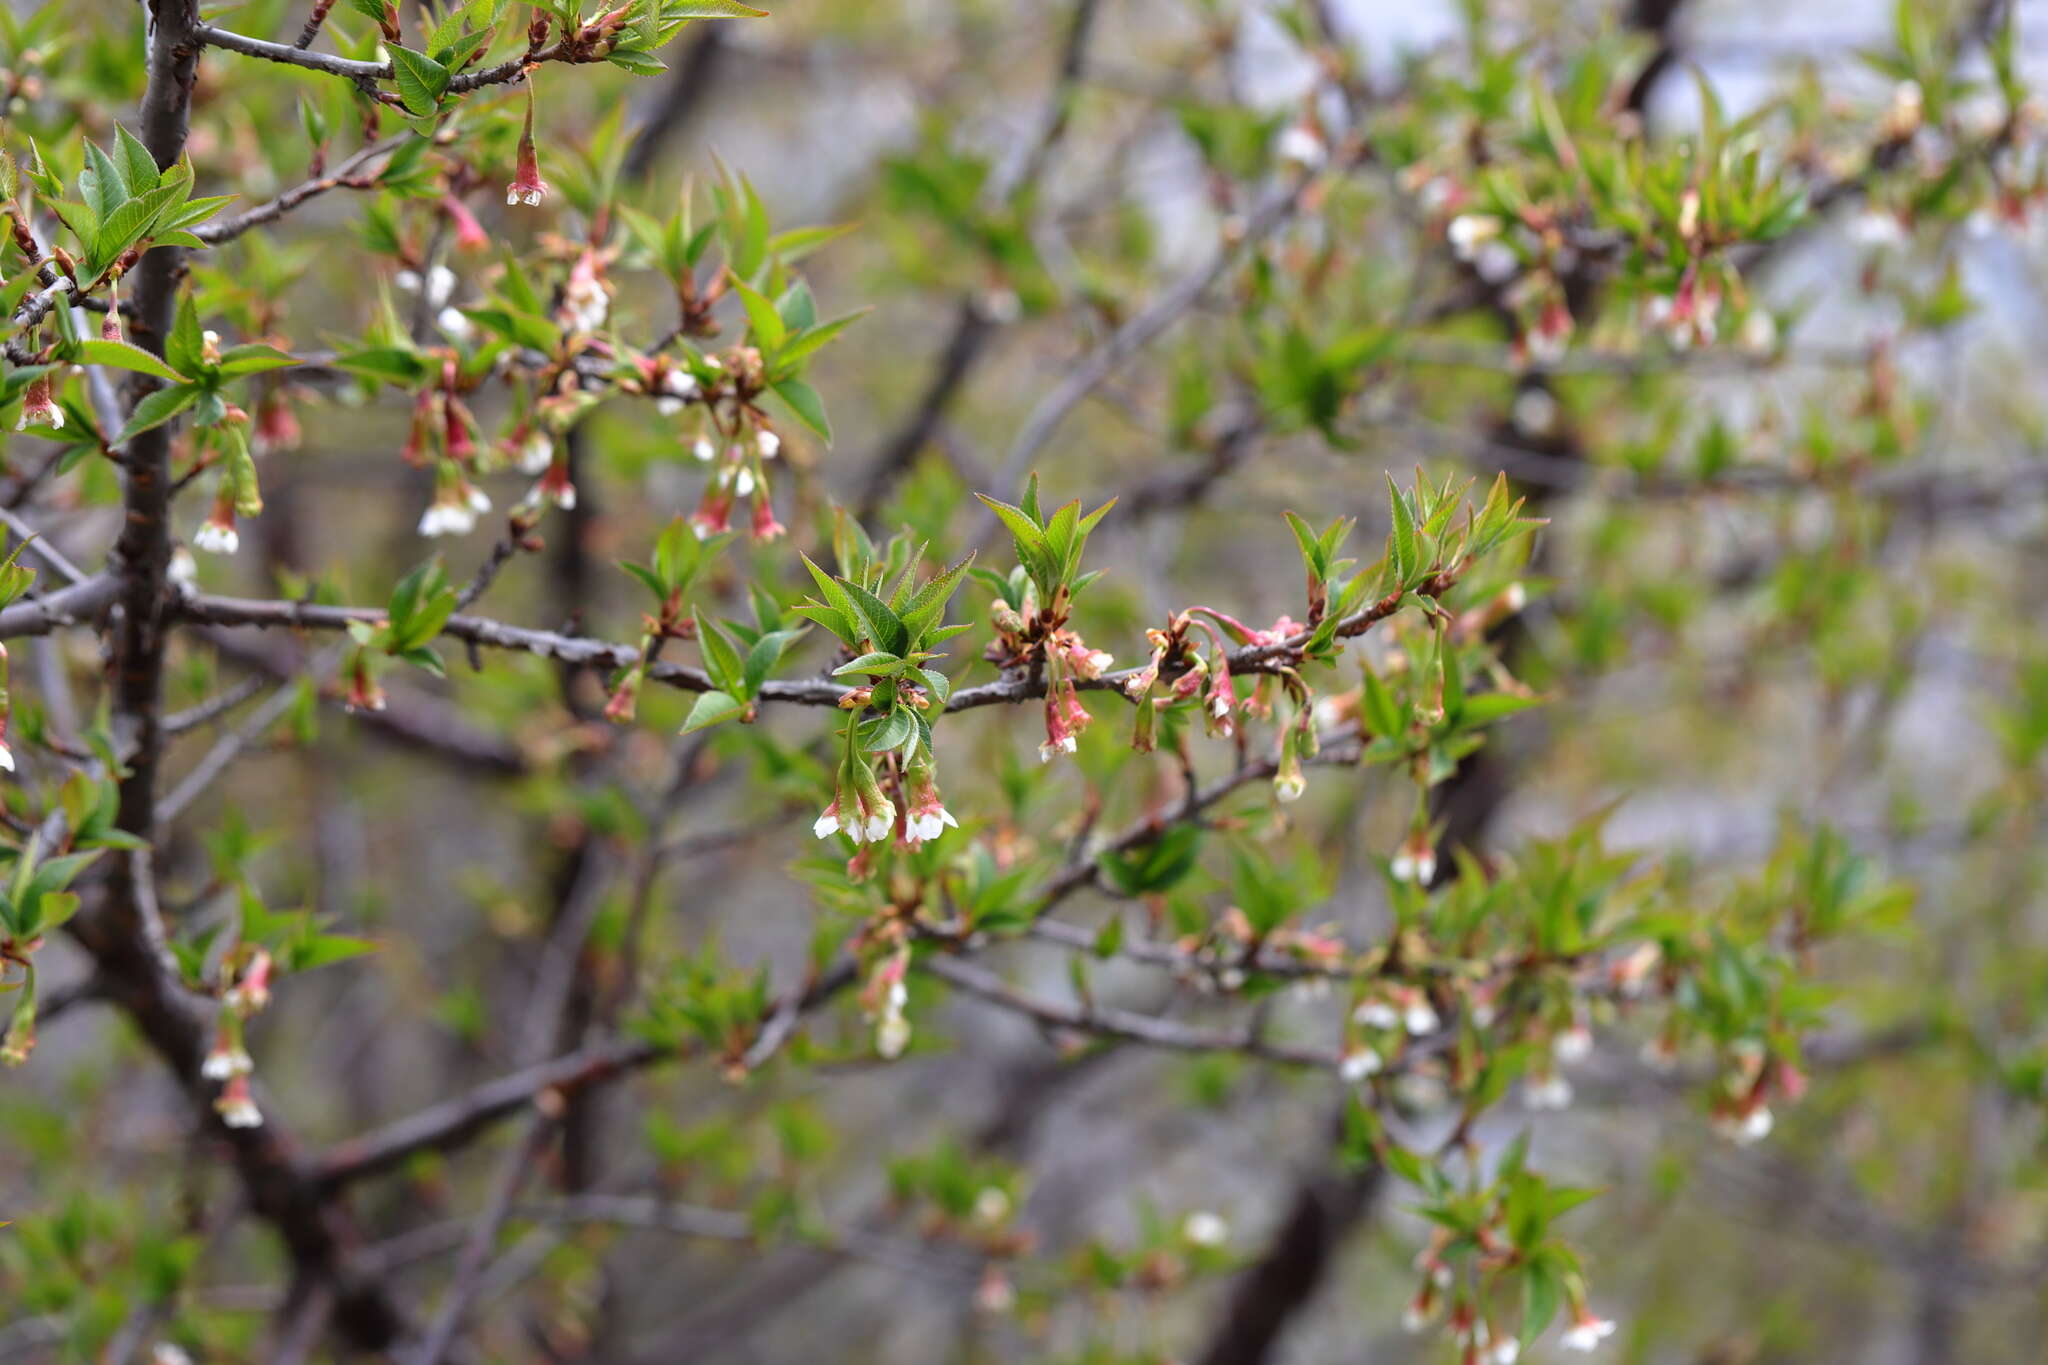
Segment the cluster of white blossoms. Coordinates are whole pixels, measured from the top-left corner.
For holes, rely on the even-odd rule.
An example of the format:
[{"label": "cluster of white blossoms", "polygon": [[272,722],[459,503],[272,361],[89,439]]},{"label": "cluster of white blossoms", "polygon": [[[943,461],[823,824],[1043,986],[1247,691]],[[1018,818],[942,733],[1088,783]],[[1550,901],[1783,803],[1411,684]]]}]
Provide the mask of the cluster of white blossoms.
[{"label": "cluster of white blossoms", "polygon": [[423,537],[436,537],[444,535],[465,535],[474,530],[479,516],[492,508],[491,500],[482,490],[462,479],[445,484],[437,494],[436,500],[422,513],[416,532]]},{"label": "cluster of white blossoms", "polygon": [[871,802],[844,802],[836,798],[814,822],[814,834],[822,840],[838,833],[844,834],[854,842],[881,842],[889,838],[894,830],[896,814],[894,805],[884,797],[878,804]]}]

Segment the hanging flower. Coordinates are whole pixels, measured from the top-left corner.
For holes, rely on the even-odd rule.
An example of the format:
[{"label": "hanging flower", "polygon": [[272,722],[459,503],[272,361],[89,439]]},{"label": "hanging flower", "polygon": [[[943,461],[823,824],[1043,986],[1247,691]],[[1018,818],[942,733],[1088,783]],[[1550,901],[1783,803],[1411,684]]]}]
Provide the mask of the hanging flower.
[{"label": "hanging flower", "polygon": [[240,1044],[224,1032],[219,1035],[202,1063],[200,1075],[206,1080],[227,1081],[236,1077],[250,1074],[253,1070],[253,1060]]},{"label": "hanging flower", "polygon": [[578,258],[564,286],[561,314],[566,325],[578,333],[593,333],[602,328],[608,315],[610,298],[609,287],[602,277],[601,263],[595,251],[587,248]]},{"label": "hanging flower", "polygon": [[261,1113],[254,1101],[248,1075],[237,1075],[229,1079],[215,1103],[215,1107],[225,1127],[241,1129],[260,1127],[263,1121]]},{"label": "hanging flower", "polygon": [[231,484],[223,479],[215,498],[207,520],[194,535],[193,542],[196,548],[213,554],[234,555],[239,549],[239,536],[236,527],[235,501]]},{"label": "hanging flower", "polygon": [[34,426],[62,429],[65,424],[65,413],[54,401],[48,374],[37,374],[29,383],[26,389],[22,409],[17,422],[17,431]]},{"label": "hanging flower", "polygon": [[507,187],[507,206],[538,206],[550,189],[540,176],[534,140],[535,101],[531,77],[527,81],[527,106],[524,124],[517,151],[515,177]]},{"label": "hanging flower", "polygon": [[770,541],[786,533],[786,527],[776,518],[771,501],[764,491],[753,498],[751,532],[756,541]]},{"label": "hanging flower", "polygon": [[570,476],[566,454],[557,450],[542,476],[529,493],[528,500],[536,504],[551,504],[564,510],[572,510],[576,505],[576,490]]},{"label": "hanging flower", "polygon": [[462,201],[452,194],[443,196],[441,208],[455,228],[455,242],[458,249],[472,250],[489,248],[490,238],[476,217]]},{"label": "hanging flower", "polygon": [[257,948],[242,971],[237,981],[222,994],[222,1005],[244,1017],[259,1012],[268,1005],[270,997],[270,981],[274,965],[268,950]]},{"label": "hanging flower", "polygon": [[522,423],[505,439],[504,448],[521,473],[536,477],[544,472],[554,460],[554,441],[546,431],[529,423]]},{"label": "hanging flower", "polygon": [[935,770],[927,763],[913,770],[908,808],[905,821],[905,841],[914,846],[939,837],[946,827],[957,827],[957,819],[943,806],[936,782]]},{"label": "hanging flower", "polygon": [[1615,1332],[1616,1324],[1611,1320],[1601,1318],[1591,1313],[1583,1304],[1577,1308],[1573,1325],[1562,1335],[1561,1344],[1565,1349],[1586,1352],[1594,1351],[1603,1340]]},{"label": "hanging flower", "polygon": [[1438,860],[1427,830],[1419,828],[1412,832],[1390,861],[1389,872],[1395,881],[1427,886],[1434,880]]},{"label": "hanging flower", "polygon": [[422,515],[417,527],[418,534],[424,537],[447,535],[465,535],[474,530],[479,515],[488,512],[492,505],[489,497],[458,472],[452,462],[443,461],[441,477],[437,479],[436,499]]},{"label": "hanging flower", "polygon": [[706,486],[697,509],[691,514],[690,524],[700,540],[730,531],[730,519],[735,499],[730,488],[722,488],[715,482]]}]

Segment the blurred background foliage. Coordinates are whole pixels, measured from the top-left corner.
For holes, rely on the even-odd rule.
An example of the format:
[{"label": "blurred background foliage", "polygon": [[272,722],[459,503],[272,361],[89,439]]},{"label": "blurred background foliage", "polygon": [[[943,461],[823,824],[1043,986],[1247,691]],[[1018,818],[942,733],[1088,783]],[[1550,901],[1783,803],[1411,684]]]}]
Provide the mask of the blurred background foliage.
[{"label": "blurred background foliage", "polygon": [[[687,193],[701,223],[743,172],[776,230],[845,226],[783,241],[824,318],[863,314],[807,363],[832,439],[776,406],[778,541],[739,536],[696,571],[687,608],[747,622],[753,581],[784,609],[812,588],[791,543],[838,570],[831,506],[1005,574],[1010,540],[971,493],[1117,504],[1093,534],[1073,628],[1123,668],[1145,662],[1144,630],[1199,602],[1258,627],[1306,609],[1286,513],[1357,520],[1364,560],[1391,530],[1386,478],[1506,475],[1549,525],[1473,588],[1472,611],[1517,583],[1531,604],[1471,659],[1546,701],[1499,724],[1436,793],[1432,843],[1538,875],[1550,859],[1687,928],[1795,923],[1806,1089],[1760,1145],[1727,1142],[1704,1059],[1748,984],[1703,967],[1680,1070],[1663,1069],[1654,1017],[1561,997],[1570,1098],[1524,1085],[1460,1137],[1498,1155],[1527,1127],[1533,1168],[1603,1196],[1559,1216],[1628,1361],[2048,1359],[2047,934],[2040,849],[2048,670],[2043,641],[2041,110],[2026,95],[2048,6],[1647,0],[1256,4],[1217,0],[787,0],[768,19],[688,25],[652,70],[541,67],[532,80],[545,212],[502,205],[528,104],[513,84],[465,100],[461,160],[318,199],[193,259],[209,326],[345,360],[383,309],[430,345],[472,346],[513,259],[553,281],[579,256],[610,185],[655,227],[617,234],[613,308],[650,336],[677,317],[655,233]],[[908,1052],[884,1062],[858,1005],[824,1011],[771,1064],[667,1067],[583,1093],[487,1265],[468,1360],[1389,1361],[1458,1358],[1455,1341],[1402,1331],[1447,1194],[1370,1164],[1339,1082],[1237,1056],[1093,1046],[910,973]],[[390,666],[383,715],[345,715],[341,683],[297,684],[158,852],[163,903],[181,925],[312,910],[326,934],[250,1032],[268,1099],[305,1144],[298,1160],[533,1061],[535,970],[592,863],[605,869],[577,968],[584,1017],[667,1039],[757,1019],[887,895],[809,837],[835,761],[816,715],[775,710],[674,743],[697,698],[648,686],[630,727],[608,723],[606,671],[444,646],[446,678]],[[0,1356],[28,1359],[322,1359],[289,1331],[307,1292],[138,1041],[87,997],[81,954],[52,944],[37,1053],[0,1110]],[[1044,941],[1005,946],[1003,972],[1049,993],[1199,1022],[1218,983],[1120,958],[1121,934],[1209,933],[1223,905],[1375,944],[1411,914],[1384,870],[1413,834],[1417,792],[1394,767],[1318,769],[1294,805],[1253,783],[1195,840],[1112,861],[1067,907],[1096,958]],[[301,430],[260,455],[264,505],[234,556],[196,556],[205,592],[379,605],[433,551],[463,584],[504,520],[428,545],[417,534],[436,476],[403,460],[412,407],[347,364],[253,381]],[[1187,788],[1172,745],[1134,762],[1122,703],[1097,692],[1073,762],[1040,768],[1035,709],[988,706],[940,727],[945,793],[973,839],[957,894],[992,925],[1092,839],[1172,809]],[[577,492],[491,585],[491,616],[611,640],[639,638],[648,588],[621,571],[707,492],[691,419],[611,400],[564,436]],[[202,60],[190,149],[198,191],[260,204],[371,141],[349,82],[210,50]],[[107,146],[143,91],[135,10],[98,1],[10,11],[0,41],[11,147],[76,169],[80,134]],[[352,1189],[363,1267],[415,1307],[435,1301],[495,1168],[473,1152],[421,1152]],[[171,710],[296,669],[297,644],[217,629],[172,655]],[[95,641],[54,637],[14,649],[14,740],[79,732],[56,681],[97,671]],[[116,471],[87,459],[36,493],[37,530],[83,562],[119,530]],[[1378,1093],[1420,1151],[1463,1128],[1427,1067]],[[1332,1005],[1283,981],[1251,1005],[1263,1034],[1330,1041]],[[985,682],[990,590],[975,582],[954,603],[953,686]],[[287,40],[305,16],[279,0],[208,14],[209,23]],[[512,433],[525,408],[491,390],[472,400],[486,442]],[[171,741],[182,772],[236,722],[226,709]],[[343,5],[322,42],[363,56],[376,26]],[[5,456],[19,489],[52,447],[13,435]],[[704,352],[761,329],[727,299]],[[1197,782],[1228,772],[1232,745],[1193,738]],[[532,481],[510,466],[478,477],[502,507]],[[1391,630],[1405,657],[1426,657],[1430,631],[1413,616]],[[448,193],[471,205],[485,242],[462,244]],[[814,630],[782,677],[829,663]]]}]

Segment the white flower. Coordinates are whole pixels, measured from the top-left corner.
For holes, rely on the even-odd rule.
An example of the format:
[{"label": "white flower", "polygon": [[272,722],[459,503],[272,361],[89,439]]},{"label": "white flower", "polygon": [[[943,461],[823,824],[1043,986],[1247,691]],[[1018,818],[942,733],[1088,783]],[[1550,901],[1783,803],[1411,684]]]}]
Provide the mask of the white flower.
[{"label": "white flower", "polygon": [[1746,1115],[1730,1115],[1717,1118],[1714,1123],[1715,1130],[1722,1137],[1740,1146],[1753,1145],[1768,1136],[1774,1125],[1773,1115],[1767,1106],[1760,1105]]},{"label": "white flower", "polygon": [[1327,158],[1327,150],[1323,141],[1312,128],[1296,123],[1284,130],[1276,141],[1276,154],[1281,161],[1312,172],[1321,167]]},{"label": "white flower", "polygon": [[813,826],[815,836],[820,839],[828,839],[841,830],[841,818],[836,809],[828,809],[818,817]]},{"label": "white flower", "polygon": [[911,815],[907,821],[907,837],[911,843],[918,844],[939,837],[945,827],[957,827],[957,821],[951,812],[942,807],[934,811]]},{"label": "white flower", "polygon": [[1446,236],[1459,259],[1471,261],[1482,244],[1498,239],[1503,227],[1501,220],[1493,215],[1467,213],[1453,218],[1446,228]]},{"label": "white flower", "polygon": [[1273,787],[1276,798],[1283,803],[1290,803],[1298,800],[1305,792],[1306,783],[1301,773],[1294,773],[1277,775],[1274,780]]},{"label": "white flower", "polygon": [[249,1074],[253,1069],[253,1063],[248,1053],[240,1047],[216,1048],[208,1053],[202,1064],[201,1075],[206,1080],[225,1081],[239,1075]]},{"label": "white flower", "polygon": [[1221,1247],[1228,1238],[1228,1225],[1222,1217],[1212,1211],[1200,1210],[1188,1214],[1182,1223],[1182,1236],[1191,1245],[1208,1248]]},{"label": "white flower", "polygon": [[1508,1336],[1494,1343],[1491,1354],[1494,1365],[1514,1365],[1519,1358],[1520,1344],[1518,1339]]},{"label": "white flower", "polygon": [[465,485],[464,498],[468,509],[477,514],[486,513],[491,510],[492,504],[488,495],[475,485]]},{"label": "white flower", "polygon": [[1062,737],[1056,742],[1049,740],[1041,744],[1038,751],[1042,762],[1049,763],[1060,753],[1075,753],[1077,746],[1076,737],[1070,734]]},{"label": "white flower", "polygon": [[1524,1100],[1529,1110],[1562,1110],[1569,1107],[1573,1097],[1571,1084],[1560,1075],[1552,1075],[1524,1082]]},{"label": "white flower", "polygon": [[1428,1327],[1431,1317],[1430,1312],[1418,1303],[1412,1301],[1403,1310],[1401,1321],[1402,1328],[1411,1334],[1419,1334]]},{"label": "white flower", "polygon": [[543,199],[543,192],[538,188],[529,188],[522,190],[515,184],[508,186],[506,202],[508,206],[539,206]]},{"label": "white flower", "polygon": [[1504,592],[1504,599],[1509,613],[1519,613],[1527,606],[1527,592],[1523,583],[1517,581],[1510,584]]},{"label": "white flower", "polygon": [[1554,1056],[1561,1062],[1572,1063],[1584,1060],[1592,1051],[1593,1039],[1590,1030],[1580,1025],[1575,1025],[1557,1034],[1553,1039],[1552,1048]]},{"label": "white flower", "polygon": [[1737,344],[1748,354],[1759,357],[1767,357],[1775,353],[1778,342],[1778,329],[1774,318],[1766,309],[1758,308],[1752,310],[1745,318],[1737,333]]},{"label": "white flower", "polygon": [[990,1185],[982,1188],[977,1194],[973,1208],[974,1219],[981,1223],[991,1225],[1001,1223],[1008,1215],[1011,1208],[1010,1198],[999,1186]]},{"label": "white flower", "polygon": [[15,771],[15,761],[10,748],[6,745],[4,741],[0,741],[0,770]]},{"label": "white flower", "polygon": [[517,465],[522,473],[536,476],[545,471],[552,461],[554,453],[554,443],[546,432],[539,430],[530,430],[516,450]]},{"label": "white flower", "polygon": [[436,322],[441,331],[452,339],[462,343],[474,336],[475,327],[461,310],[452,306],[442,308],[437,316]]},{"label": "white flower", "polygon": [[867,817],[863,829],[866,839],[870,842],[878,842],[887,838],[893,830],[895,822],[895,810],[892,803],[885,802]]},{"label": "white flower", "polygon": [[887,1060],[892,1060],[902,1055],[908,1045],[911,1035],[911,1027],[906,1017],[900,1013],[891,1013],[883,1018],[876,1030],[876,1048],[879,1055]]},{"label": "white flower", "polygon": [[1579,1319],[1561,1338],[1561,1344],[1565,1349],[1586,1352],[1595,1350],[1600,1342],[1616,1330],[1615,1322],[1588,1315]]},{"label": "white flower", "polygon": [[756,444],[760,454],[765,458],[776,458],[782,445],[779,436],[773,431],[763,428],[757,433]]},{"label": "white flower", "polygon": [[193,1365],[192,1357],[184,1350],[173,1342],[158,1342],[152,1348],[151,1359],[152,1365]]},{"label": "white flower", "polygon": [[408,269],[400,269],[394,277],[394,282],[401,291],[408,293],[418,293],[421,283],[420,277],[415,271]]},{"label": "white flower", "polygon": [[436,501],[422,515],[417,527],[417,534],[430,538],[445,535],[465,535],[474,530],[478,511],[488,509],[489,503],[486,497],[482,510],[474,507],[474,499],[483,497],[482,493],[473,491],[471,496],[460,501]]},{"label": "white flower", "polygon": [[699,386],[694,376],[687,371],[679,369],[671,369],[663,376],[662,389],[666,395],[680,399],[689,399],[697,394]]},{"label": "white flower", "polygon": [[203,524],[194,535],[195,548],[214,554],[232,555],[237,552],[239,545],[238,531],[232,526],[209,521]]},{"label": "white flower", "polygon": [[1860,213],[1851,221],[1849,231],[1851,240],[1858,245],[1875,248],[1884,248],[1904,245],[1908,239],[1904,225],[1896,215],[1885,210],[1872,208]]},{"label": "white flower", "polygon": [[1370,999],[1361,1003],[1353,1013],[1354,1021],[1364,1027],[1389,1031],[1400,1024],[1400,1014],[1385,1000]]},{"label": "white flower", "polygon": [[699,436],[692,446],[692,454],[699,462],[708,462],[712,460],[716,453],[714,445],[707,437]]},{"label": "white flower", "polygon": [[171,583],[182,588],[189,588],[195,585],[197,577],[196,562],[188,549],[181,545],[173,550],[167,569],[167,577]]},{"label": "white flower", "polygon": [[1347,1083],[1356,1084],[1379,1072],[1384,1064],[1379,1054],[1371,1047],[1361,1047],[1346,1053],[1340,1061],[1339,1072],[1341,1079]]},{"label": "white flower", "polygon": [[686,405],[682,399],[666,396],[655,399],[655,407],[658,414],[664,417],[673,417],[681,413]]},{"label": "white flower", "polygon": [[263,1120],[260,1111],[252,1099],[245,1096],[225,1102],[218,1107],[223,1124],[231,1128],[253,1128],[261,1126]]},{"label": "white flower", "polygon": [[1441,1021],[1437,1012],[1427,999],[1419,998],[1407,1005],[1403,1015],[1404,1024],[1410,1034],[1420,1036],[1436,1032],[1441,1026]]},{"label": "white flower", "polygon": [[733,476],[733,486],[736,496],[743,498],[750,496],[756,487],[756,481],[750,469],[741,466]]},{"label": "white flower", "polygon": [[1433,851],[1416,854],[1404,848],[1392,858],[1389,872],[1397,882],[1426,884],[1433,880],[1436,868],[1436,858]]}]

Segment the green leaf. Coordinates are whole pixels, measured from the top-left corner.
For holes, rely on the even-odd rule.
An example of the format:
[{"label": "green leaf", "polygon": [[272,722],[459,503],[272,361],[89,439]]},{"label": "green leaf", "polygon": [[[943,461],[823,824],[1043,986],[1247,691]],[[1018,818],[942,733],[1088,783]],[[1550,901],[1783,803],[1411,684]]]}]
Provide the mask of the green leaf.
[{"label": "green leaf", "polygon": [[112,443],[116,446],[124,445],[139,434],[171,420],[196,402],[203,391],[198,385],[179,385],[158,390],[147,395],[136,405],[123,428]]},{"label": "green leaf", "polygon": [[771,383],[771,389],[803,424],[827,442],[831,441],[831,432],[822,397],[807,383],[801,379],[789,378]]},{"label": "green leaf", "polygon": [[670,0],[663,7],[664,17],[674,19],[767,17],[768,11],[757,9],[734,0]]},{"label": "green leaf", "polygon": [[401,99],[407,111],[418,117],[424,118],[435,113],[451,79],[448,68],[424,54],[394,45],[390,48],[394,76]]},{"label": "green leaf", "polygon": [[788,334],[787,326],[770,300],[743,281],[734,280],[735,288],[748,318],[755,343],[765,352],[772,352],[779,347]]},{"label": "green leaf", "polygon": [[86,164],[80,175],[79,186],[81,196],[93,210],[98,220],[103,222],[132,196],[120,168],[94,143],[88,140],[85,144]]},{"label": "green leaf", "polygon": [[81,341],[75,349],[74,359],[81,364],[110,366],[151,375],[157,378],[180,383],[185,378],[159,358],[143,349],[125,341],[91,339]]},{"label": "green leaf", "polygon": [[1533,1343],[1555,1317],[1562,1302],[1562,1285],[1560,1279],[1546,1258],[1539,1256],[1531,1260],[1523,1275],[1523,1303],[1520,1339],[1525,1347]]},{"label": "green leaf", "polygon": [[1398,587],[1408,587],[1419,567],[1419,539],[1412,509],[1389,473],[1386,477],[1391,499],[1392,528],[1390,534],[1389,561],[1394,583]]},{"label": "green leaf", "polygon": [[115,157],[132,192],[140,194],[156,189],[161,181],[161,175],[152,156],[136,137],[123,126],[117,125]]},{"label": "green leaf", "polygon": [[658,74],[668,69],[666,64],[646,51],[631,49],[615,49],[607,56],[609,62],[636,75],[648,76]]},{"label": "green leaf", "polygon": [[867,753],[885,752],[899,747],[916,733],[915,723],[910,714],[902,710],[895,710],[876,724],[874,730],[863,746]]},{"label": "green leaf", "polygon": [[739,717],[747,710],[746,704],[728,693],[713,690],[700,694],[693,706],[680,733],[687,734]]},{"label": "green leaf", "polygon": [[191,295],[187,293],[180,299],[172,332],[164,347],[164,359],[180,374],[197,374],[202,367],[204,346],[203,335]]},{"label": "green leaf", "polygon": [[224,378],[253,374],[292,366],[299,363],[296,358],[278,349],[262,343],[249,343],[233,347],[224,352],[218,371]]}]

